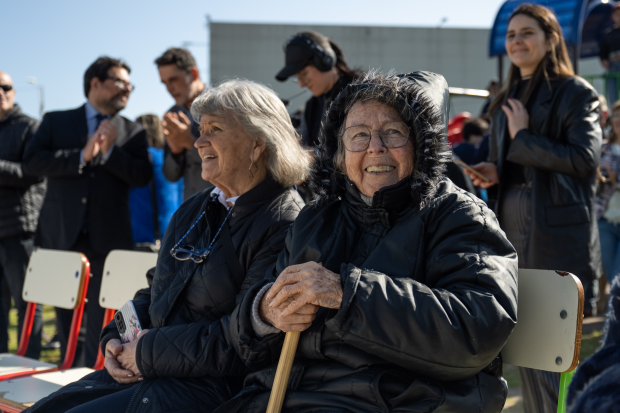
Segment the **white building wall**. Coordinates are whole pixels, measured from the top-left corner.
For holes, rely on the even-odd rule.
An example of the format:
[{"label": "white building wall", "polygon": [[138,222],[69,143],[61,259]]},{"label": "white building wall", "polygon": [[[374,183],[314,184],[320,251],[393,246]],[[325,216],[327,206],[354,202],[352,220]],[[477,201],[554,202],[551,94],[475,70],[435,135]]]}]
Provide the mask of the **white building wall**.
[{"label": "white building wall", "polygon": [[[356,26],[254,24],[220,23],[212,22],[210,26],[210,67],[211,83],[216,84],[230,78],[244,78],[257,81],[272,87],[282,98],[287,99],[301,92],[300,88],[290,80],[284,83],[277,82],[273,76],[284,66],[283,46],[291,36],[300,31],[315,30],[329,37],[343,49],[345,59],[351,67],[363,69],[378,68],[385,71],[392,69],[399,73],[426,70],[442,74],[452,87],[485,89],[491,79],[497,78],[497,58],[487,58],[489,29],[472,29]],[[451,116],[465,110],[477,115],[484,103],[484,99],[456,97],[452,99]],[[580,61],[579,72],[586,75],[603,73],[597,58]],[[288,109],[292,112],[303,107],[311,93],[307,92],[292,100]],[[504,56],[504,68],[506,72],[510,61]],[[603,82],[595,82],[595,87],[601,91]]]},{"label": "white building wall", "polygon": [[[393,69],[400,73],[422,70],[432,71],[444,75],[450,86],[468,88],[485,89],[490,79],[497,76],[497,61],[487,57],[488,29],[417,28],[299,25],[214,23],[210,24],[210,65],[211,83],[216,84],[230,78],[246,78],[269,85],[283,98],[289,98],[300,92],[299,86],[291,81],[283,83],[276,81],[274,76],[284,65],[283,45],[291,36],[300,31],[315,30],[329,37],[343,49],[345,59],[350,67],[363,69],[378,68],[385,71]],[[453,99],[451,114],[467,110],[475,114],[479,113],[484,101],[478,98],[459,98]],[[292,100],[288,110],[294,111],[304,106],[306,100],[310,98],[310,93],[306,92],[301,96]]]}]

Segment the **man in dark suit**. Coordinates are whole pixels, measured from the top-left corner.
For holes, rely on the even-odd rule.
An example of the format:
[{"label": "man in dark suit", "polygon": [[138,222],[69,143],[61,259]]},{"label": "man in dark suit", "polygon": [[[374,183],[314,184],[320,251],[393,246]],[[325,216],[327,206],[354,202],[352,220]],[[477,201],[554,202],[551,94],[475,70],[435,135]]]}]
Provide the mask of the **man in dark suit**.
[{"label": "man in dark suit", "polygon": [[[87,101],[85,105],[73,110],[47,113],[35,135],[27,144],[24,157],[24,169],[27,174],[48,177],[48,189],[41,212],[36,237],[37,245],[46,248],[83,252],[91,263],[91,277],[87,294],[88,300],[74,366],[91,366],[95,363],[99,348],[99,335],[102,328],[104,311],[98,303],[104,260],[111,249],[133,249],[129,204],[130,186],[145,186],[153,176],[147,149],[146,135],[143,127],[117,114],[125,107],[133,87],[129,82],[130,69],[123,61],[101,56],[86,71],[84,77],[84,91]],[[57,309],[57,325],[63,356],[66,349],[72,311]]]}]

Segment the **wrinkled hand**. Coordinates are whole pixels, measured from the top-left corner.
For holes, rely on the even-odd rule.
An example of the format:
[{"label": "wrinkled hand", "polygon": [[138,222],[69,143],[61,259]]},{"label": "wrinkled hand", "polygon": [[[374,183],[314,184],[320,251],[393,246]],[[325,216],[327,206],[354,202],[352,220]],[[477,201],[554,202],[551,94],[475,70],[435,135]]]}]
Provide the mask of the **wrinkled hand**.
[{"label": "wrinkled hand", "polygon": [[119,339],[112,339],[106,344],[105,353],[105,358],[104,367],[113,378],[119,383],[123,384],[134,383],[141,380],[141,375],[136,375],[130,370],[123,369],[117,360],[117,357],[123,352],[123,346]]},{"label": "wrinkled hand", "polygon": [[520,130],[524,129],[528,129],[529,125],[529,115],[523,103],[515,99],[509,98],[506,104],[502,105],[502,109],[506,115],[508,119],[508,128],[511,139],[514,139],[516,135]]},{"label": "wrinkled hand", "polygon": [[271,300],[267,299],[267,293],[262,298],[259,308],[259,315],[262,320],[285,332],[295,331],[300,332],[309,328],[317,313],[319,306],[311,304],[304,305],[292,314],[284,315],[283,312],[293,300],[293,298],[289,298],[281,305],[275,308],[270,306]]},{"label": "wrinkled hand", "polygon": [[114,144],[117,138],[117,128],[110,120],[106,119],[100,123],[98,130],[100,134],[100,146],[102,154],[106,154]]},{"label": "wrinkled hand", "polygon": [[270,307],[277,308],[292,298],[292,300],[283,312],[283,315],[289,315],[295,312],[305,305],[308,304],[334,309],[339,308],[342,300],[343,292],[340,283],[340,275],[332,272],[325,268],[320,264],[313,262],[309,262],[302,264],[287,267],[278,277],[274,284],[266,295],[267,299],[271,300]]},{"label": "wrinkled hand", "polygon": [[472,181],[475,186],[479,186],[486,189],[498,183],[499,183],[497,168],[495,164],[488,162],[483,162],[469,167],[475,170],[487,178],[490,182],[485,182],[474,174],[469,174]]},{"label": "wrinkled hand", "polygon": [[140,338],[141,337],[150,331],[147,329],[140,332],[136,340],[130,342],[122,345],[122,350],[120,354],[118,354],[116,359],[123,369],[128,370],[134,375],[138,377],[138,380],[142,380],[142,376],[137,366],[136,357],[136,348]]},{"label": "wrinkled hand", "polygon": [[179,154],[185,149],[190,150],[194,149],[194,138],[191,131],[191,122],[187,116],[182,112],[175,113],[169,112],[163,116],[162,125],[164,134],[169,147],[174,154]]}]

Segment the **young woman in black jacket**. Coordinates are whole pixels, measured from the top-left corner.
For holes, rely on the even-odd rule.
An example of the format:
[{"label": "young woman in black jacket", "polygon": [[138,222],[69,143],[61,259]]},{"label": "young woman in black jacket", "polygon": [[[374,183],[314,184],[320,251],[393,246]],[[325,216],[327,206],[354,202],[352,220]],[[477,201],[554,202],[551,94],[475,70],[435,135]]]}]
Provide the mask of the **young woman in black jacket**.
[{"label": "young woman in black jacket", "polygon": [[122,345],[114,321],[101,333],[101,348],[105,355],[105,368],[63,388],[27,410],[33,413],[91,413],[124,411],[128,413],[209,412],[236,394],[249,370],[228,343],[227,333],[230,314],[249,288],[264,277],[265,271],[274,264],[283,247],[286,232],[304,205],[292,184],[305,178],[309,170],[310,159],[300,145],[285,107],[272,90],[253,82],[234,80],[205,91],[192,103],[192,115],[200,124],[201,134],[195,145],[202,159],[202,178],[216,185],[190,197],[174,215],[166,231],[155,270],[149,277],[149,288],[137,292],[133,302],[144,330],[137,340]]},{"label": "young woman in black jacket", "polygon": [[[517,250],[520,268],[544,269],[569,271],[579,277],[584,287],[586,313],[595,313],[598,296],[598,279],[602,269],[595,206],[596,170],[600,158],[601,134],[598,119],[598,95],[589,84],[574,74],[557,19],[550,10],[542,6],[525,4],[516,9],[509,20],[505,45],[511,64],[508,78],[490,109],[492,119],[489,161],[473,167],[491,180],[487,184],[472,175],[475,184],[485,188],[498,184],[499,190],[496,211],[501,227]],[[556,411],[559,375],[522,369],[525,411]]]}]

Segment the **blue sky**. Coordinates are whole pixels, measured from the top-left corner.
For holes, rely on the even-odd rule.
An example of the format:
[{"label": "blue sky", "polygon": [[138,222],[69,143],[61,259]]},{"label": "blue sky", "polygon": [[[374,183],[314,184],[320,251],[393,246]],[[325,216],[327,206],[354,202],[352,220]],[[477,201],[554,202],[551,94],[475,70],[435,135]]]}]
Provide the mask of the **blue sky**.
[{"label": "blue sky", "polygon": [[230,0],[208,1],[179,0],[175,1],[122,1],[110,0],[103,2],[68,0],[0,0],[2,11],[2,21],[0,28],[0,70],[8,72],[13,78],[17,95],[16,100],[26,113],[34,117],[39,117],[38,94],[35,87],[25,81],[32,75],[45,87],[45,111],[69,109],[81,105],[84,101],[82,79],[85,69],[99,56],[104,54],[125,59],[132,68],[131,79],[136,88],[122,114],[131,119],[148,112],[161,115],[174,103],[160,83],[153,60],[168,47],[181,46],[186,42],[200,43],[189,48],[197,59],[203,80],[207,77],[206,26],[206,14],[215,22],[279,23],[397,26],[436,26],[446,17],[445,27],[490,27],[503,0],[477,0],[473,1],[453,0],[395,0],[386,2],[366,0],[350,1],[331,0],[293,1],[238,1]]}]

